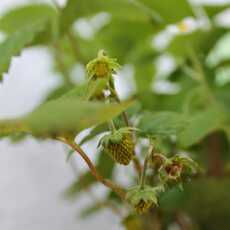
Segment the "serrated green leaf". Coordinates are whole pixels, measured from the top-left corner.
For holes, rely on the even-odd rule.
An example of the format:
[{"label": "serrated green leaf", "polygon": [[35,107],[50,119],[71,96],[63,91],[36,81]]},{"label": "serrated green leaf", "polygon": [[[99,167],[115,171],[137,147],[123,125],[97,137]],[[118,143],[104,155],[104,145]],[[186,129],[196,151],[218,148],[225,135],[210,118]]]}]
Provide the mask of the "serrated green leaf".
[{"label": "serrated green leaf", "polygon": [[189,34],[181,34],[175,37],[171,42],[167,49],[167,51],[176,56],[177,57],[181,57],[188,56],[191,52],[191,50],[193,50],[201,52],[205,54],[210,50],[218,39],[223,34],[224,30],[218,29],[213,29],[209,31],[205,31],[197,30]]},{"label": "serrated green leaf", "polygon": [[184,130],[187,124],[186,117],[178,113],[172,112],[164,112],[150,113],[151,112],[144,114],[140,120],[138,127],[141,131],[141,134],[145,136],[158,136],[164,135],[162,136],[176,135],[183,131]]},{"label": "serrated green leaf", "polygon": [[28,132],[28,128],[18,120],[7,120],[3,121],[0,121],[0,137],[8,136],[14,134]]},{"label": "serrated green leaf", "polygon": [[45,4],[29,4],[31,5],[20,6],[22,7],[15,8],[9,11],[0,18],[0,30],[8,34],[12,34],[18,31],[24,30],[25,29],[29,27],[30,28],[36,28],[37,24],[39,24],[43,21],[47,25],[46,34],[42,34],[41,38],[47,36],[45,35],[51,33],[54,38],[57,35],[58,31],[57,22],[58,24],[58,16],[57,12],[51,5]]},{"label": "serrated green leaf", "polygon": [[62,31],[66,31],[72,23],[76,20],[81,17],[88,17],[100,12],[107,12],[112,14],[112,16],[120,19],[124,19],[135,22],[138,21],[143,21],[147,22],[149,16],[147,15],[140,9],[129,1],[125,0],[109,0],[111,1],[97,0],[92,1],[90,0],[68,0],[68,1],[62,12],[61,17],[61,27]]},{"label": "serrated green leaf", "polygon": [[203,7],[205,11],[209,17],[213,17],[225,10],[229,8],[230,6],[230,4],[228,3],[224,4],[218,5],[213,4],[211,5],[212,4],[208,5],[208,4],[203,6]]},{"label": "serrated green leaf", "polygon": [[32,42],[36,34],[44,28],[44,24],[39,24],[34,28],[29,28],[16,32],[8,37],[5,41],[0,44],[0,54],[1,52],[0,61],[0,80],[2,80],[2,77],[3,73],[7,72],[11,61],[12,57],[15,56],[19,55],[23,48],[28,45]]},{"label": "serrated green leaf", "polygon": [[189,121],[184,131],[180,133],[179,138],[179,143],[184,147],[188,147],[193,145],[197,143],[209,134],[219,129],[221,129],[225,118],[225,116],[224,112],[215,107],[210,107],[210,108],[204,111],[202,111],[190,117]]},{"label": "serrated green leaf", "polygon": [[[108,104],[84,101],[77,98],[63,98],[51,101],[50,101],[42,105],[34,111],[28,115],[22,118],[13,120],[4,121],[0,122],[4,128],[5,126],[8,134],[8,125],[10,127],[16,126],[22,127],[26,127],[25,131],[31,133],[35,135],[47,136],[55,134],[59,134],[67,132],[73,132],[77,133],[85,129],[98,124],[101,124],[110,120],[118,115],[130,106],[131,102],[126,102],[119,104]],[[5,127],[2,132],[4,136],[6,134]],[[1,128],[0,130],[0,136],[1,134]],[[9,133],[12,133],[11,129]]]},{"label": "serrated green leaf", "polygon": [[61,85],[54,89],[50,92],[49,93],[45,99],[44,101],[46,102],[52,100],[54,100],[66,95],[73,90],[73,86],[67,85]]},{"label": "serrated green leaf", "polygon": [[221,62],[225,62],[229,61],[230,63],[230,33],[226,33],[218,40],[214,47],[211,51],[207,59],[207,63],[211,66],[214,67],[221,63]]},{"label": "serrated green leaf", "polygon": [[51,134],[70,131],[79,132],[94,125],[96,125],[110,120],[120,114],[124,110],[128,108],[131,102],[126,102],[119,104],[106,104],[98,102],[93,102],[83,101],[79,99],[75,98],[63,98],[56,100],[50,101],[40,106],[40,107],[23,119],[24,123],[31,129],[32,133],[37,134]]},{"label": "serrated green leaf", "polygon": [[[139,2],[141,2],[145,4],[145,5],[159,14],[165,24],[171,23],[175,23],[186,17],[194,15],[191,7],[187,0],[165,0],[157,1],[147,0],[143,0]],[[176,6],[176,10],[171,10],[175,8]]]},{"label": "serrated green leaf", "polygon": [[81,140],[80,145],[82,145],[95,137],[100,134],[106,131],[108,131],[108,125],[106,124],[103,124],[99,125],[93,128],[88,135],[87,135]]},{"label": "serrated green leaf", "polygon": [[96,203],[94,204],[89,206],[85,208],[84,207],[82,211],[81,209],[80,217],[81,215],[81,218],[87,218],[92,215],[96,213],[98,213],[98,211],[99,211],[103,208],[105,208],[105,204],[104,206],[103,203]]},{"label": "serrated green leaf", "polygon": [[66,93],[62,95],[60,99],[68,99],[73,98],[82,99],[86,98],[86,97],[88,86],[87,84],[81,84],[83,85],[78,85],[74,87],[69,91]]}]

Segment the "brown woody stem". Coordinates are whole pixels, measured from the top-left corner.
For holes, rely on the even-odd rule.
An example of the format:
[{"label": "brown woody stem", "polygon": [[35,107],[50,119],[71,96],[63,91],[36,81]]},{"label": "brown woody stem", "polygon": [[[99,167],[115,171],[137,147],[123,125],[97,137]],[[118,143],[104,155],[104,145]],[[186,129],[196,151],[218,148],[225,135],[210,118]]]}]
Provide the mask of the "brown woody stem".
[{"label": "brown woody stem", "polygon": [[79,154],[85,162],[90,170],[90,171],[92,174],[96,179],[98,181],[105,185],[107,187],[114,191],[120,198],[124,200],[125,198],[126,193],[125,192],[120,186],[107,179],[106,179],[99,173],[94,165],[90,159],[87,155],[82,148],[73,141],[72,140],[61,137],[58,138],[58,140],[68,145],[69,146]]}]

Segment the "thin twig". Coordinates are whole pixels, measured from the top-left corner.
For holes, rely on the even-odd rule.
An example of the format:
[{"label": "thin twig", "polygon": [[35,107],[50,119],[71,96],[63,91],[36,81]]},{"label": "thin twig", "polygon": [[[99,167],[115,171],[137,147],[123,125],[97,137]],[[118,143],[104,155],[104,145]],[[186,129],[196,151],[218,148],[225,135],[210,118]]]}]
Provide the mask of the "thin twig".
[{"label": "thin twig", "polygon": [[59,137],[58,140],[66,144],[76,151],[82,158],[88,166],[92,174],[96,179],[96,180],[100,182],[114,191],[120,198],[124,200],[125,198],[126,193],[125,192],[121,187],[109,180],[104,178],[105,177],[101,176],[92,162],[85,152],[82,149],[82,148],[73,141],[70,140],[62,137]]},{"label": "thin twig", "polygon": [[152,153],[154,148],[152,144],[151,144],[145,157],[144,164],[142,171],[141,177],[140,180],[140,184],[141,188],[143,188],[145,184],[146,170],[147,170],[149,158]]},{"label": "thin twig", "polygon": [[[99,206],[101,207],[110,208],[111,211],[119,217],[122,217],[122,215],[120,211],[117,206],[110,201],[105,200],[100,200],[94,193],[90,187],[86,187],[85,190],[89,197],[91,198],[92,202],[94,202]],[[75,175],[79,177],[80,183],[83,184],[82,177],[81,179],[80,172],[74,159],[70,159],[70,164],[71,168]]]}]

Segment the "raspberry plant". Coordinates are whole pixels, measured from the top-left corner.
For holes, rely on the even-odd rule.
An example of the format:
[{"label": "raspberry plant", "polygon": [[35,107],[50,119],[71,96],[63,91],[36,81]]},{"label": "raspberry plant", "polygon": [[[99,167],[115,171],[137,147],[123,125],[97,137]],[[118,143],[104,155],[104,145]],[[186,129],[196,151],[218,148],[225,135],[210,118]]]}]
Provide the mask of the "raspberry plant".
[{"label": "raspberry plant", "polygon": [[[91,187],[96,184],[101,184],[107,188],[107,193],[100,201],[93,196],[93,205],[81,211],[84,216],[97,212],[103,208],[108,208],[121,218],[121,224],[128,230],[170,229],[174,226],[183,230],[195,229],[228,230],[230,226],[230,202],[228,192],[230,185],[228,181],[229,171],[229,144],[230,130],[229,115],[230,97],[229,62],[230,58],[229,45],[229,33],[225,26],[217,23],[216,16],[230,5],[217,6],[202,5],[183,0],[164,0],[160,1],[146,0],[68,0],[65,6],[61,7],[54,0],[52,4],[32,4],[12,9],[0,18],[0,30],[7,36],[0,45],[0,72],[2,84],[10,77],[6,73],[13,57],[20,54],[23,49],[39,45],[46,47],[53,59],[54,64],[53,68],[62,81],[34,111],[22,117],[0,121],[0,136],[20,141],[29,136],[39,140],[50,139],[56,142],[61,142],[69,148],[69,159],[76,153],[88,167],[87,171],[77,176],[75,182],[67,188],[66,195],[73,198],[83,192],[92,195]],[[121,100],[117,84],[117,80],[124,69],[129,67],[136,87],[129,96]],[[83,144],[93,140],[97,142],[95,149],[96,161],[91,160]],[[73,70],[76,65],[84,68],[86,74],[83,82],[75,82]],[[84,30],[79,30],[79,25],[82,20],[92,29],[92,37],[84,37]],[[117,174],[123,166],[129,183],[121,183]],[[163,61],[169,57],[174,67],[165,70]],[[79,141],[79,133],[84,134],[83,138]],[[106,20],[101,24],[100,17]]]}]

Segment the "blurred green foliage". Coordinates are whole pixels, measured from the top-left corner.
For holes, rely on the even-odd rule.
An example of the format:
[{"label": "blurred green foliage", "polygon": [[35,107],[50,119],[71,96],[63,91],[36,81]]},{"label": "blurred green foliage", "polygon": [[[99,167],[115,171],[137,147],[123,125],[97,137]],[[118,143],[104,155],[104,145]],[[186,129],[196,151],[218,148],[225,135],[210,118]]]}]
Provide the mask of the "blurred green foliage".
[{"label": "blurred green foliage", "polygon": [[[150,136],[161,140],[159,149],[166,154],[186,153],[196,159],[203,168],[202,173],[185,185],[183,190],[177,187],[171,188],[161,197],[159,208],[152,209],[150,213],[142,216],[129,216],[122,221],[126,229],[154,229],[167,229],[175,223],[182,229],[226,230],[230,229],[230,202],[228,195],[230,185],[228,181],[230,153],[229,143],[230,137],[230,73],[222,70],[230,69],[229,29],[217,24],[215,20],[216,15],[230,7],[230,3],[217,6],[191,4],[184,0],[163,0],[159,1],[147,0],[68,0],[63,8],[48,4],[30,4],[10,10],[0,17],[0,31],[7,35],[0,45],[0,76],[6,77],[12,58],[20,54],[24,48],[35,46],[45,46],[50,53],[54,62],[53,70],[57,72],[63,81],[57,88],[50,92],[42,104],[31,113],[22,118],[0,121],[0,137],[8,136],[16,141],[15,135],[22,138],[28,133],[40,137],[52,137],[64,133],[76,134],[87,128],[92,128],[80,142],[80,146],[109,130],[105,122],[116,117],[126,110],[131,120],[140,130],[137,136],[142,140]],[[75,77],[74,69],[85,64],[97,55],[98,50],[103,48],[112,57],[117,57],[120,64],[131,67],[131,77],[136,87],[127,97],[136,103],[124,102],[120,104],[84,101],[85,97],[89,97],[104,84],[95,84],[89,92],[86,78],[83,83],[75,83],[74,78],[84,78],[84,73],[78,71]],[[88,170],[79,176],[67,190],[66,194],[73,198],[97,183]],[[103,177],[117,179],[113,171],[119,169],[103,151],[94,151],[97,156],[96,165]],[[113,202],[119,210],[121,203],[114,194],[109,194],[100,202],[96,202],[83,211],[83,217],[93,213]],[[158,61],[169,56],[173,63],[173,69],[167,69],[163,62]],[[156,180],[153,169],[150,176],[152,184]],[[121,118],[116,118],[114,122],[118,127],[121,123]],[[136,182],[134,176],[129,176],[130,184]],[[139,146],[142,151],[146,146],[140,140]],[[90,30],[90,36],[83,36],[86,29]],[[125,78],[126,74],[118,74]]]}]

